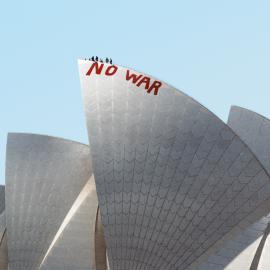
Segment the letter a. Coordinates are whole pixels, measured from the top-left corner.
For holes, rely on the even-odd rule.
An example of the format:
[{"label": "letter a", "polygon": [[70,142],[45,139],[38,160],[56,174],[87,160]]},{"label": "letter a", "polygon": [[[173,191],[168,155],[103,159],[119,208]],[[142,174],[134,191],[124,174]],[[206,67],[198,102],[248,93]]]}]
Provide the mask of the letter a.
[{"label": "letter a", "polygon": [[150,78],[145,76],[146,77],[142,77],[144,78],[138,82],[137,85],[138,87],[142,84],[144,83],[145,85],[145,89],[148,89],[150,84]]}]

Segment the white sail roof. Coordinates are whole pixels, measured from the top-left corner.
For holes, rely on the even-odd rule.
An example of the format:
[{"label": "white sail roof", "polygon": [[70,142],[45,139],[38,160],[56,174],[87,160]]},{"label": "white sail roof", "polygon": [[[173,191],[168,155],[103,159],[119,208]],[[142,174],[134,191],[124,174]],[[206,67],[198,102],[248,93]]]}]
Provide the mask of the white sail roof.
[{"label": "white sail roof", "polygon": [[9,270],[37,270],[63,220],[82,189],[92,174],[89,147],[75,142],[52,137],[29,134],[16,134],[12,133],[8,135],[6,162],[6,214],[7,236],[9,263]]},{"label": "white sail roof", "polygon": [[[266,214],[270,206],[270,181],[267,173],[243,141],[224,123],[200,104],[176,89],[147,75],[122,67],[113,68],[108,65],[80,60],[79,67],[94,172],[108,252],[108,256],[111,270],[130,269],[188,269],[212,253],[229,238]],[[159,83],[158,91],[148,91],[155,82]]]}]

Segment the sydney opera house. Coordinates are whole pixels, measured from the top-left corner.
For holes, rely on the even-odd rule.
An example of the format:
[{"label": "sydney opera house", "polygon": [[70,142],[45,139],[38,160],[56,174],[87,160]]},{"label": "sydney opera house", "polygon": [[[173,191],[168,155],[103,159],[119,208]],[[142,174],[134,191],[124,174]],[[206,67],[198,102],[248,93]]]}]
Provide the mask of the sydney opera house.
[{"label": "sydney opera house", "polygon": [[264,117],[246,109],[232,106],[227,125],[207,109],[185,94],[169,85],[150,76],[123,67],[91,61],[79,60],[79,72],[90,145],[48,136],[20,133],[8,133],[6,156],[6,173],[5,186],[0,186],[0,270],[195,270],[270,270],[270,241],[268,235],[270,231],[270,121]]}]

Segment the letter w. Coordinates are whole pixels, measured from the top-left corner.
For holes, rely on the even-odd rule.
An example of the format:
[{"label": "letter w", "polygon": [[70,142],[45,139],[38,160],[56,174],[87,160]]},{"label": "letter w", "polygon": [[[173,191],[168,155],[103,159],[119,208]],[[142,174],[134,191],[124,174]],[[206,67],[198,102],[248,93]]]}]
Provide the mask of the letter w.
[{"label": "letter w", "polygon": [[134,84],[142,77],[142,75],[130,74],[130,72],[131,71],[127,70],[126,75],[126,80],[129,81],[131,79]]},{"label": "letter w", "polygon": [[86,76],[90,76],[90,75],[94,69],[95,67],[95,73],[99,75],[100,75],[104,65],[102,62],[99,67],[99,63],[95,62],[96,63],[93,63],[89,69],[86,74]]}]

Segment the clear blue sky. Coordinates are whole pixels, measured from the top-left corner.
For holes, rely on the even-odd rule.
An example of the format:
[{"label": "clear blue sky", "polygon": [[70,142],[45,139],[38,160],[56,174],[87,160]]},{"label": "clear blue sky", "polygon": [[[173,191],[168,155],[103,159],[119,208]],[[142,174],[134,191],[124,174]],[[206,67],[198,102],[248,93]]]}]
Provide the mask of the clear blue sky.
[{"label": "clear blue sky", "polygon": [[6,136],[8,132],[25,132],[52,135],[87,143],[87,135],[82,105],[77,66],[77,58],[95,55],[112,57],[116,64],[128,66],[155,76],[179,88],[206,106],[226,122],[231,104],[244,106],[270,118],[270,1],[229,0],[149,1],[62,1],[2,1],[0,8],[0,98],[0,183],[4,183],[4,171]]}]

